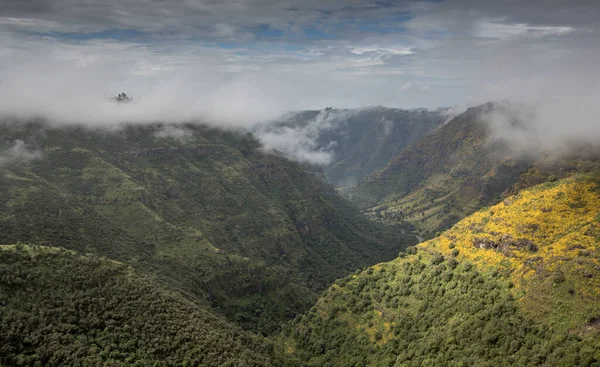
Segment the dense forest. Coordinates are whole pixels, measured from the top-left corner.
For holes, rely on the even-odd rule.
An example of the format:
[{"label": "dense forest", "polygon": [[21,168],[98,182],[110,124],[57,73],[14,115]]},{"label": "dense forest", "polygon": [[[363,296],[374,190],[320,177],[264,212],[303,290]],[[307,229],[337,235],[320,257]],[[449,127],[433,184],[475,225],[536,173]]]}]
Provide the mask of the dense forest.
[{"label": "dense forest", "polygon": [[270,366],[275,359],[272,346],[264,339],[241,330],[214,313],[207,304],[196,303],[175,292],[165,290],[152,277],[138,275],[130,266],[94,256],[83,256],[67,250],[20,244],[0,247],[0,365],[11,366],[226,366]]}]

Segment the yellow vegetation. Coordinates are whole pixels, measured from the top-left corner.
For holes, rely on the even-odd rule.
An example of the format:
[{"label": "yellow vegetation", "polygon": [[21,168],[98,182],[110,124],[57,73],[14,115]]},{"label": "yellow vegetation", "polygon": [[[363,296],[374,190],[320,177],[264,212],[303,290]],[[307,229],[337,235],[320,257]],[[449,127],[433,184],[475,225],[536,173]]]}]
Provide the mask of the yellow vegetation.
[{"label": "yellow vegetation", "polygon": [[[437,238],[419,246],[423,248],[434,248],[448,257],[455,256],[459,259],[469,259],[481,268],[509,273],[515,286],[514,293],[526,308],[541,316],[551,314],[556,310],[565,307],[574,313],[575,324],[581,323],[591,316],[585,313],[600,311],[600,307],[589,300],[600,301],[600,273],[598,266],[600,262],[600,225],[598,221],[600,210],[600,199],[597,183],[586,177],[574,177],[552,184],[546,184],[523,191],[499,204],[471,215]],[[571,297],[560,297],[562,291],[570,293]]]}]

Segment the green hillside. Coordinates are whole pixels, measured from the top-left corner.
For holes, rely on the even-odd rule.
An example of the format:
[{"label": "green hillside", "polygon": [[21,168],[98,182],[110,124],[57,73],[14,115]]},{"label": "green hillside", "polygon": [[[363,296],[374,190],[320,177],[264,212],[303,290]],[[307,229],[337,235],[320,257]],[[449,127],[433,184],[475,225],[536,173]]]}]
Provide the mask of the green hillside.
[{"label": "green hillside", "polygon": [[306,315],[298,317],[279,340],[281,347],[291,356],[310,366],[342,365],[347,366],[596,366],[600,364],[600,285],[598,275],[600,256],[600,176],[578,175],[571,178],[547,183],[524,190],[497,205],[475,213],[435,239],[408,250],[394,261],[373,266],[336,282]]},{"label": "green hillside", "polygon": [[357,204],[373,219],[390,223],[396,223],[406,220],[418,228],[426,237],[430,237],[437,232],[448,228],[456,222],[497,198],[515,182],[521,173],[529,168],[531,163],[523,159],[517,160],[512,157],[502,143],[490,143],[488,128],[482,121],[482,116],[497,107],[491,104],[485,104],[468,110],[443,126],[412,144],[395,157],[381,170],[375,173],[359,185],[347,191],[348,196]]},{"label": "green hillside", "polygon": [[127,265],[91,256],[82,256],[60,248],[32,247],[20,244],[15,246],[0,246],[0,365],[15,366],[270,366],[274,360],[270,344],[263,339],[241,330],[210,311],[208,306],[195,303],[174,292],[166,291],[152,278],[139,275]]},{"label": "green hillside", "polygon": [[170,125],[126,126],[114,131],[87,129],[80,127],[51,127],[42,123],[14,124],[0,124],[0,151],[7,151],[15,141],[22,140],[27,148],[39,152],[37,159],[8,162],[0,168],[0,243],[26,242],[37,245],[56,246],[126,262],[157,275],[168,286],[208,302],[243,327],[266,334],[275,331],[282,322],[309,307],[318,291],[357,268],[392,258],[413,239],[402,234],[401,230],[371,223],[324,182],[320,173],[277,156],[262,153],[256,140],[250,135],[237,132],[224,132],[196,125]]}]

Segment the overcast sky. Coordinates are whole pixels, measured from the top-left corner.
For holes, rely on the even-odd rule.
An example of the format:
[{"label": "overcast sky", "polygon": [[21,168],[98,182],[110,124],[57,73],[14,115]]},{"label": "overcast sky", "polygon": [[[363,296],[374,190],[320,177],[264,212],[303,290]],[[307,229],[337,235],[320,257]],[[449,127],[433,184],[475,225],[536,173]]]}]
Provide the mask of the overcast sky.
[{"label": "overcast sky", "polygon": [[313,108],[379,105],[408,108],[474,104],[494,99],[528,98],[563,87],[580,90],[582,84],[598,82],[597,63],[600,53],[600,3],[596,0],[488,0],[406,1],[338,0],[102,0],[0,0],[0,111],[12,113],[53,113],[75,119],[97,115],[107,118],[118,118],[122,111],[107,116],[104,109],[95,110],[94,102],[123,91],[146,104],[129,114],[130,119],[175,115],[184,118],[201,113],[211,118],[228,120],[265,119],[287,110]]}]

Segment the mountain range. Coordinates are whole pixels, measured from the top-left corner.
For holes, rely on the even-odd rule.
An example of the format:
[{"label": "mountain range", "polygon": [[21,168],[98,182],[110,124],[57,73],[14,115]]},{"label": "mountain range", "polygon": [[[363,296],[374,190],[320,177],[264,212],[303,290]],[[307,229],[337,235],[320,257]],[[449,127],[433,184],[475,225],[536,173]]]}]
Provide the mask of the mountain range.
[{"label": "mountain range", "polygon": [[[449,119],[445,108],[436,111],[377,108],[297,112],[253,131],[219,129],[196,123],[125,124],[111,128],[59,125],[41,120],[5,120],[0,126],[0,365],[276,366],[599,365],[599,300],[600,156],[593,148],[573,154],[516,155],[507,141],[495,139],[485,116],[506,106],[488,102]],[[269,145],[275,137],[285,140],[291,131],[303,146]],[[316,162],[305,158],[316,152],[327,159]]]}]

